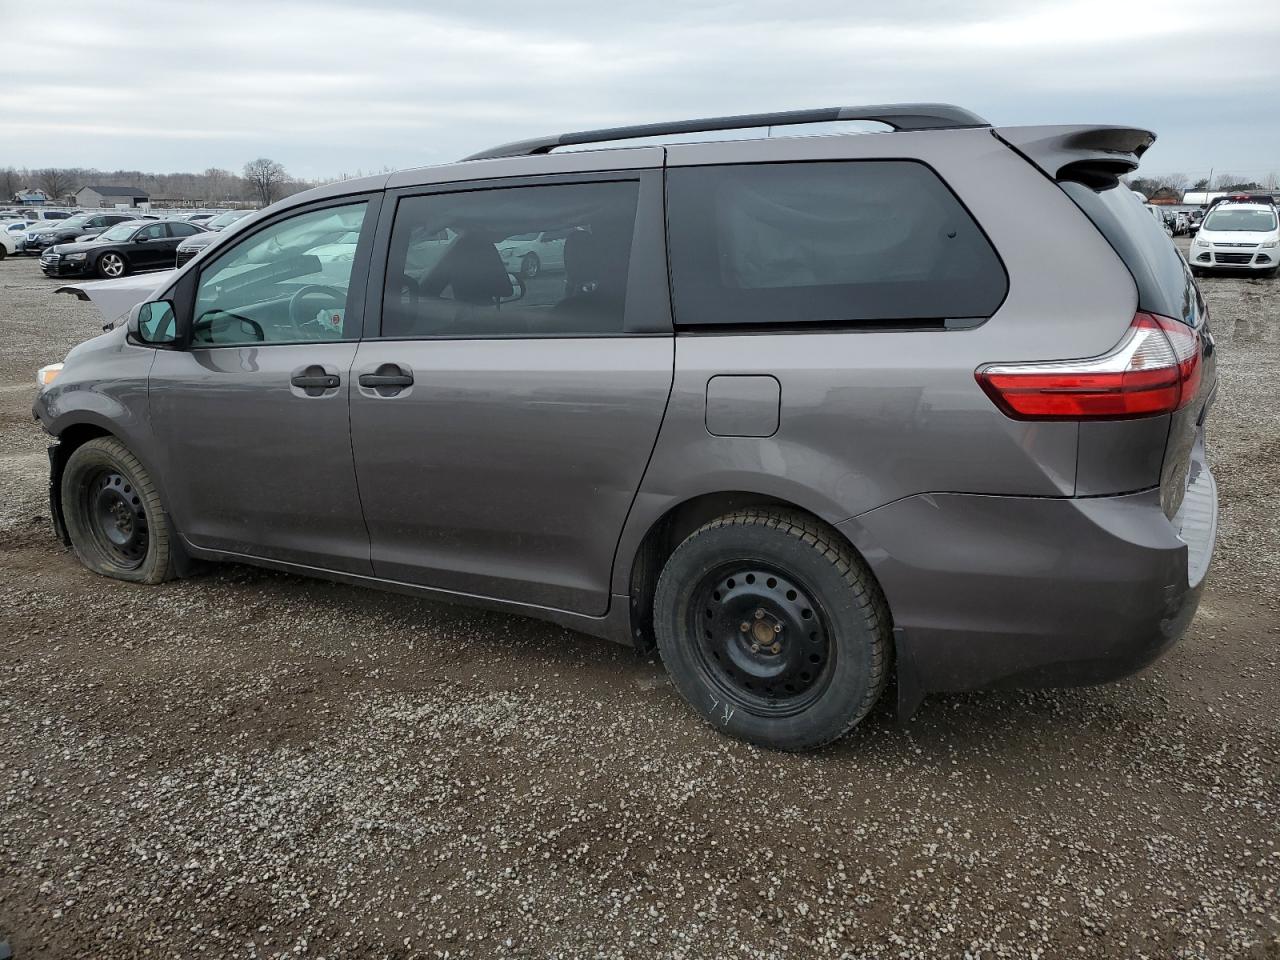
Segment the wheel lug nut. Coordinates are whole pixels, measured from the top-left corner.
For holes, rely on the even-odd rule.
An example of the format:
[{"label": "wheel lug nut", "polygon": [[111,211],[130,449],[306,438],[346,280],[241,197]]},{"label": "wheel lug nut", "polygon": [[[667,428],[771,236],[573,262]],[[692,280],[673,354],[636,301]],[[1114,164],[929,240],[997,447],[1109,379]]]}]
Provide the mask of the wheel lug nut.
[{"label": "wheel lug nut", "polygon": [[740,632],[747,632],[750,628],[750,624],[745,621],[740,624]]},{"label": "wheel lug nut", "polygon": [[757,620],[763,619],[765,615],[765,611],[761,608],[757,608],[754,615]]},{"label": "wheel lug nut", "polygon": [[780,634],[783,628],[781,623],[775,623],[773,630],[774,629],[775,634]]},{"label": "wheel lug nut", "polygon": [[761,650],[759,644],[753,643],[751,646],[751,650],[753,653],[757,653]]},{"label": "wheel lug nut", "polygon": [[779,653],[781,649],[781,645],[779,643],[775,643],[770,647],[771,651],[775,654]]}]

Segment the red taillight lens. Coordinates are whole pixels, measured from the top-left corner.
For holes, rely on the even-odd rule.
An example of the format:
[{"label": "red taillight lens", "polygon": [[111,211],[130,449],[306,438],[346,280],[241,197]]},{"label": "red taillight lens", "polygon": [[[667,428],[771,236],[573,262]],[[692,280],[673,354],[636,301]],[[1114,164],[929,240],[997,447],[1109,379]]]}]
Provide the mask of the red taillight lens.
[{"label": "red taillight lens", "polygon": [[1025,420],[1079,420],[1124,419],[1171,413],[1192,400],[1199,388],[1201,348],[1199,333],[1178,321],[1146,313],[1138,313],[1124,339],[1110,352],[1097,358],[1039,363],[985,365],[974,372],[979,385],[1010,418]]}]

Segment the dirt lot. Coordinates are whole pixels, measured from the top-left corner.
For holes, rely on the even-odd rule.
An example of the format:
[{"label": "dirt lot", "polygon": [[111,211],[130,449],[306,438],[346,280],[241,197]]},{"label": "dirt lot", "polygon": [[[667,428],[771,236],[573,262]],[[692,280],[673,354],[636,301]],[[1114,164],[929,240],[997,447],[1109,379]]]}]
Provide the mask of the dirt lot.
[{"label": "dirt lot", "polygon": [[0,941],[8,936],[16,957],[376,957],[1280,957],[1280,414],[1280,280],[1206,279],[1220,353],[1221,389],[1210,437],[1223,502],[1219,550],[1204,603],[1186,641],[1141,677],[1097,689],[932,697],[905,732],[884,705],[846,741],[813,756],[776,755],[722,739],[680,704],[657,663],[548,625],[234,567],[152,589],[92,577],[53,541],[46,518],[44,437],[30,419],[34,369],[97,331],[93,309],[53,291],[31,259],[0,261]]}]

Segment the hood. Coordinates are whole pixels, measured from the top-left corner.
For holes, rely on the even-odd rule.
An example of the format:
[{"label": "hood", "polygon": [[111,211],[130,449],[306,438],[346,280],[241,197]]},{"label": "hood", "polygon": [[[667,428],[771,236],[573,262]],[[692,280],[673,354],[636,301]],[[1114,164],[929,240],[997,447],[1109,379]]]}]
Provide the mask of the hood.
[{"label": "hood", "polygon": [[60,243],[48,248],[52,251],[62,255],[84,252],[102,244],[95,240],[83,241]]},{"label": "hood", "polygon": [[[135,305],[149,300],[166,287],[178,270],[169,270],[160,272],[131,275],[116,279],[91,281],[65,285],[57,288],[56,292],[72,294],[81,300],[92,302],[99,310],[106,324],[110,324],[128,312]],[[72,248],[87,245],[67,245]]]},{"label": "hood", "polygon": [[1274,229],[1266,231],[1221,231],[1205,229],[1202,224],[1199,231],[1198,238],[1212,243],[1256,245],[1277,240],[1277,231]]},{"label": "hood", "polygon": [[181,241],[178,248],[184,250],[201,249],[212,243],[221,236],[221,231],[208,231],[206,232],[193,235]]}]

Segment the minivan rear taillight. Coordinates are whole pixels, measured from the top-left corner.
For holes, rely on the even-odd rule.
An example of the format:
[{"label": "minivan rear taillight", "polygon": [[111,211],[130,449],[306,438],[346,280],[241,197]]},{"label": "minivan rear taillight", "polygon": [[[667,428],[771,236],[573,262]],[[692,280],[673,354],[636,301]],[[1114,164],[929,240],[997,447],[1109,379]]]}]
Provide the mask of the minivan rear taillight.
[{"label": "minivan rear taillight", "polygon": [[1173,319],[1139,312],[1121,342],[1106,355],[1090,359],[1027,363],[985,364],[974,373],[979,384],[1005,414],[1018,420],[1087,420],[1126,419],[1171,413],[1190,402],[1199,390],[1201,349],[1199,334],[1190,327]]}]

